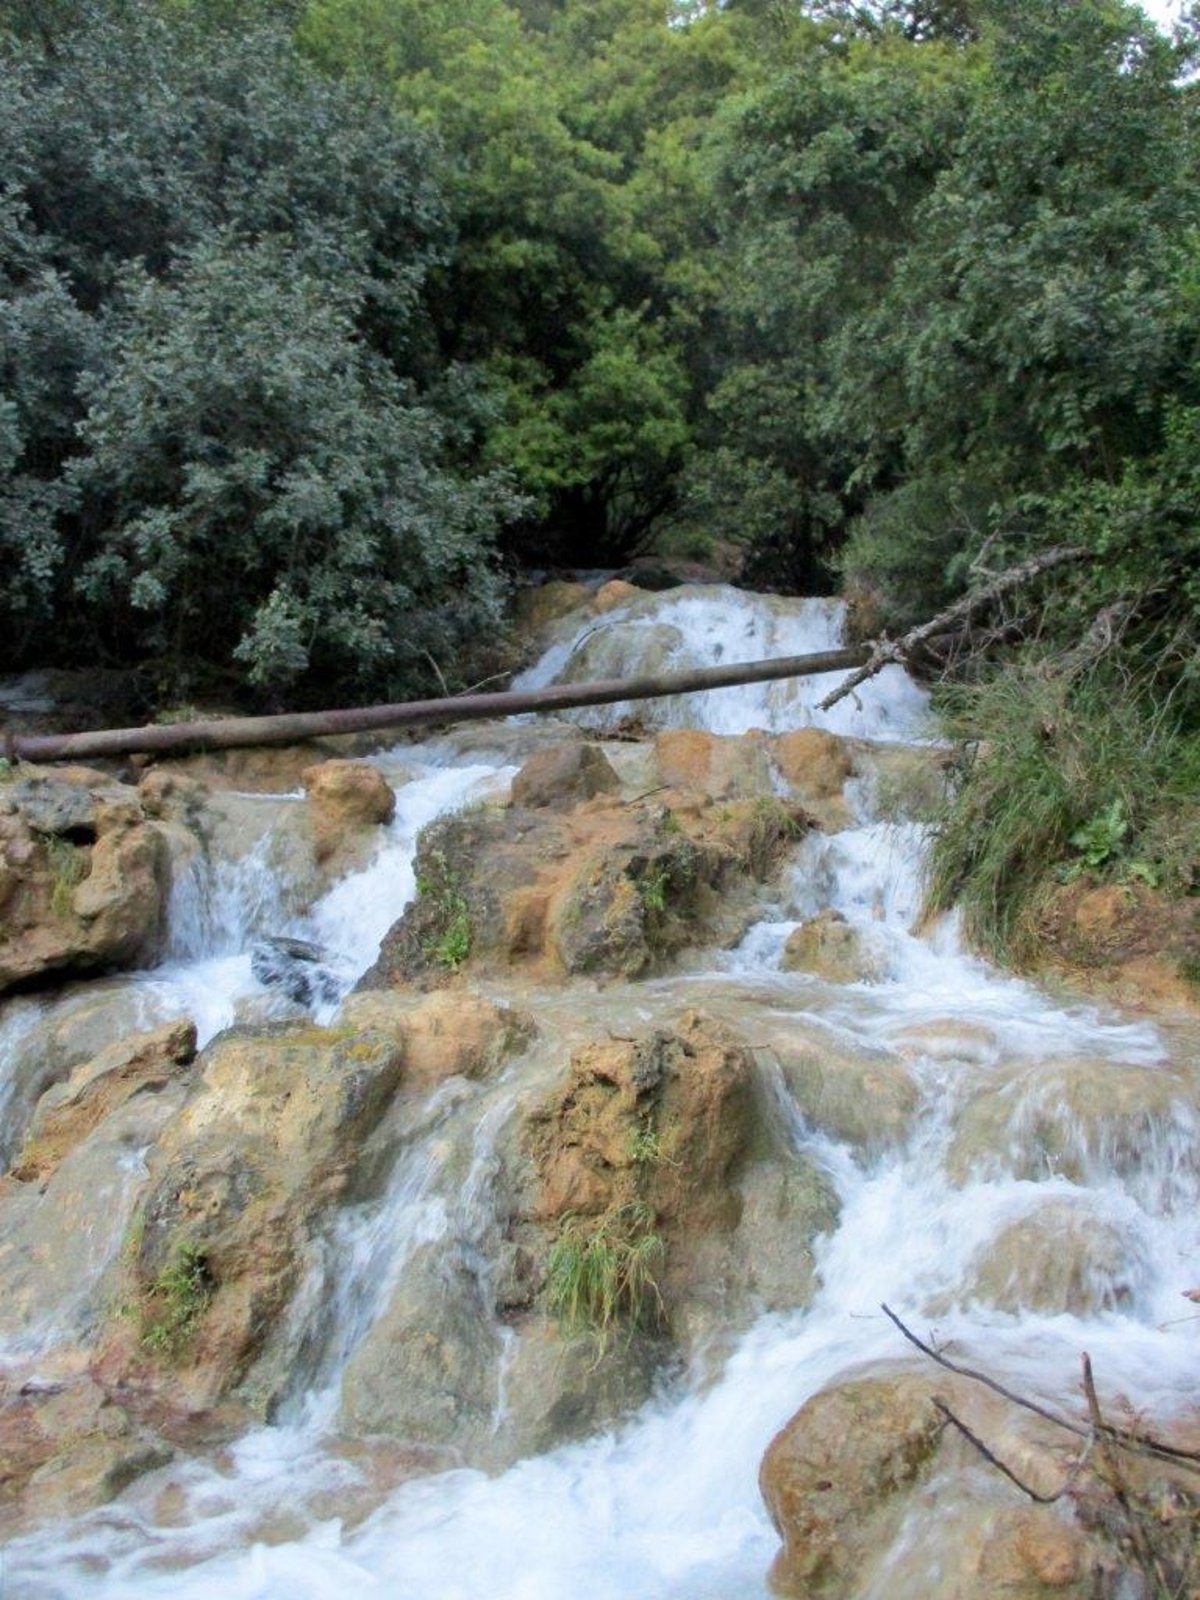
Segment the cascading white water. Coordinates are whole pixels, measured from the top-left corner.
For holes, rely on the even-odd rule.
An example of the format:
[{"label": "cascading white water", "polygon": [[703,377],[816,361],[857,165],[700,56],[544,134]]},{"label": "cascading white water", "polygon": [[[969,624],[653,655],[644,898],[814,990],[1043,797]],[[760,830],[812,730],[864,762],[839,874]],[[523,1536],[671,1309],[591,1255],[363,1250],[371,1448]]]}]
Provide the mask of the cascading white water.
[{"label": "cascading white water", "polygon": [[[588,619],[554,644],[537,664],[514,680],[514,689],[533,689],[557,682],[579,682],[816,653],[840,648],[845,620],[845,604],[835,599],[784,600],[723,587],[687,587],[631,600],[598,619]],[[738,735],[757,728],[775,733],[815,725],[837,734],[870,739],[916,740],[925,730],[926,699],[902,668],[891,666],[825,713],[818,704],[844,675],[833,673],[651,701],[585,708],[566,713],[577,724],[600,732],[611,729],[633,714],[646,728],[700,728],[717,734]]]},{"label": "cascading white water", "polygon": [[[826,1169],[842,1203],[838,1226],[819,1246],[820,1292],[809,1310],[762,1319],[742,1340],[715,1383],[659,1397],[617,1432],[522,1462],[494,1478],[465,1470],[418,1478],[397,1488],[361,1526],[347,1529],[319,1509],[355,1472],[327,1440],[336,1379],[412,1246],[450,1229],[469,1240],[487,1187],[488,1127],[483,1126],[470,1180],[456,1197],[441,1193],[428,1146],[409,1144],[381,1200],[342,1213],[308,1282],[316,1346],[312,1394],[275,1426],[248,1435],[221,1461],[170,1469],[186,1508],[167,1523],[156,1512],[157,1474],[136,1484],[104,1512],[16,1541],[7,1554],[5,1600],[168,1595],[187,1600],[317,1600],[375,1594],[411,1600],[761,1600],[775,1540],[756,1488],[765,1444],[808,1396],[857,1363],[904,1354],[880,1302],[962,1348],[1029,1391],[1055,1397],[1073,1389],[1078,1351],[1087,1347],[1108,1393],[1123,1392],[1151,1412],[1172,1413],[1195,1391],[1196,1327],[1180,1319],[1180,1291],[1200,1282],[1200,1134],[1192,1095],[1181,1094],[1130,1143],[1117,1108],[1082,1118],[1043,1092],[1084,1057],[1092,1074],[1188,1074],[1152,1026],[1053,1000],[964,952],[951,919],[924,938],[914,934],[923,836],[915,827],[883,827],[864,814],[842,834],[810,836],[799,851],[780,907],[725,956],[639,990],[647,1007],[720,1001],[780,1025],[818,1023],[849,1044],[904,1055],[922,1102],[906,1143],[869,1155],[809,1128],[777,1079],[772,1085],[797,1150]],[[666,624],[678,631],[677,659],[712,660],[714,638],[728,659],[825,647],[836,640],[836,610],[824,602],[796,608],[729,594],[640,600],[593,629],[586,677],[633,670],[636,629]],[[1096,1262],[1091,1309],[1050,1314],[998,1306],[977,1291],[979,1265],[1003,1230],[1054,1205],[1074,1207],[1120,1242],[1114,1263]],[[411,887],[411,853],[418,823],[496,780],[491,770],[448,768],[417,779],[377,863],[335,890],[296,931],[336,946],[359,972]],[[828,907],[843,913],[879,957],[874,981],[840,986],[778,969],[784,939],[799,921]],[[715,732],[810,722],[815,691],[774,700],[748,688],[702,697],[696,716]],[[922,696],[894,674],[873,684],[853,732],[919,737]],[[986,1103],[1013,1140],[962,1155],[964,1113]],[[1063,1170],[1032,1167],[1022,1130],[1031,1119],[1054,1120]],[[576,637],[535,669],[545,682],[581,647]],[[267,1539],[262,1531],[284,1503],[303,1525]],[[667,703],[667,726],[684,712]]]}]

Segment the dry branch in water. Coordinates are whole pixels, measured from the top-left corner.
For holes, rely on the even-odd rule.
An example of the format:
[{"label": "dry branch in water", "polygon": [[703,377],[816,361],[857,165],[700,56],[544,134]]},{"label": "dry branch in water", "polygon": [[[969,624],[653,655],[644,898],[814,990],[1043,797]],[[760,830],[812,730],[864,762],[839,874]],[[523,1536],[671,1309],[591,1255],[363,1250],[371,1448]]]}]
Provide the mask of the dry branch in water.
[{"label": "dry branch in water", "polygon": [[[1089,1416],[1086,1425],[1061,1416],[976,1369],[957,1363],[917,1336],[885,1303],[882,1310],[907,1340],[938,1365],[956,1375],[978,1382],[1010,1402],[1084,1441],[1061,1486],[1052,1494],[1039,1493],[1013,1470],[936,1395],[931,1402],[946,1423],[955,1428],[984,1460],[1034,1503],[1050,1506],[1070,1493],[1087,1524],[1100,1529],[1135,1567],[1147,1585],[1146,1600],[1196,1600],[1195,1580],[1200,1553],[1200,1505],[1193,1494],[1153,1484],[1140,1486],[1125,1468],[1129,1457],[1148,1458],[1178,1471],[1200,1473],[1200,1454],[1173,1448],[1143,1432],[1115,1427],[1103,1417],[1088,1353],[1082,1353],[1082,1388]],[[1095,1463],[1089,1484],[1079,1482],[1090,1457]]]},{"label": "dry branch in water", "polygon": [[1087,558],[1091,552],[1076,546],[1056,546],[996,576],[991,582],[963,597],[928,621],[911,630],[896,642],[883,638],[874,642],[868,660],[839,684],[820,704],[820,709],[827,711],[890,663],[906,663],[930,640],[959,628],[978,612],[1010,592],[1021,587],[1046,571]]}]

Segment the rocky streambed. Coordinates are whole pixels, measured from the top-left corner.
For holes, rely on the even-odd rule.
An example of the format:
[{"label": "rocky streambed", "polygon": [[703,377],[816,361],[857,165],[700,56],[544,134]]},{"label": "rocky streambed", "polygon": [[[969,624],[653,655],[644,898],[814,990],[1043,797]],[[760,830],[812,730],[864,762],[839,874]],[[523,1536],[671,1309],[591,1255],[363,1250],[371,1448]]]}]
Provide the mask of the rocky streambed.
[{"label": "rocky streambed", "polygon": [[[941,778],[916,688],[892,669],[822,727],[819,683],[719,692],[687,702],[490,726],[349,760],[343,749],[164,764],[140,773],[23,771],[1,789],[0,1102],[0,1518],[5,1596],[652,1597],[752,1596],[961,1597],[1148,1594],[1102,1469],[1080,1457],[1080,1437],[918,1354],[879,1308],[885,1302],[937,1350],[1078,1421],[1080,1351],[1090,1352],[1105,1414],[1184,1449],[1196,1447],[1197,1325],[1183,1296],[1200,1282],[1200,1083],[1195,1022],[1186,1012],[1131,1016],[1043,993],[970,957],[950,922],[919,931],[920,809]],[[584,677],[828,647],[841,625],[836,605],[686,589],[664,596],[571,594],[532,678]],[[1162,1515],[1167,1561],[1196,1526],[1188,1475],[1161,1458],[1129,1466],[1128,1495]],[[940,1404],[1039,1496],[1040,1505],[987,1462]]]}]

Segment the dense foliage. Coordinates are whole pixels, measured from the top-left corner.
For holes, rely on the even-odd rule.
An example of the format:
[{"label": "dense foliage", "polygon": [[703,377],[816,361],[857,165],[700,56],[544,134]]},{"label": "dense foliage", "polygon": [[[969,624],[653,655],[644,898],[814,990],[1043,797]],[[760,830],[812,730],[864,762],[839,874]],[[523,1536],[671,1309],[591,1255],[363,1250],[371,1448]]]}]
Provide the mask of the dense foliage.
[{"label": "dense foliage", "polygon": [[[924,617],[981,575],[1065,541],[1088,553],[990,620],[1019,676],[987,684],[993,653],[976,653],[953,715],[990,740],[999,715],[1019,720],[1017,683],[1055,684],[1054,729],[1090,723],[1100,705],[1155,707],[1155,771],[1197,736],[1200,450],[1196,24],[1165,37],[1127,0],[811,0],[256,0],[7,0],[0,91],[0,649],[6,665],[55,659],[141,661],[174,691],[214,679],[267,699],[403,690],[474,671],[473,646],[496,636],[506,567],[618,563],[639,550],[737,548],[751,580],[797,590],[847,580],[888,626]],[[1040,848],[1046,860],[1114,802],[1099,783],[1068,784]],[[941,880],[967,891],[976,869],[945,830]],[[1129,853],[1149,828],[1129,795],[1123,801]]]},{"label": "dense foliage", "polygon": [[0,84],[2,317],[0,454],[7,469],[0,537],[8,575],[0,617],[10,661],[85,655],[155,661],[174,692],[208,669],[242,663],[247,682],[272,691],[307,679],[365,687],[404,684],[429,650],[452,660],[458,642],[497,622],[502,591],[489,555],[498,526],[521,508],[508,478],[473,461],[485,413],[476,379],[436,357],[426,301],[428,273],[448,255],[451,233],[434,141],[379,99],[322,78],[275,26],[251,26],[232,39],[200,18],[159,16],[145,6],[81,12],[49,41],[11,42]]}]

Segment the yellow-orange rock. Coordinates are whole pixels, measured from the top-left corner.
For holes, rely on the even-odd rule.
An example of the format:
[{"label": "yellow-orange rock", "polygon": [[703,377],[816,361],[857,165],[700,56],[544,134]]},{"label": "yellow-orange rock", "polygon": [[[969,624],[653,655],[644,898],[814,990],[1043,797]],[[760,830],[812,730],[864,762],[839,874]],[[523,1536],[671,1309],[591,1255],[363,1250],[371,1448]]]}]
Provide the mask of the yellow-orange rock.
[{"label": "yellow-orange rock", "polygon": [[389,822],[395,814],[395,795],[381,772],[367,763],[344,760],[331,760],[305,769],[302,777],[311,815],[315,850],[318,860],[323,862],[343,853],[362,831]]}]

